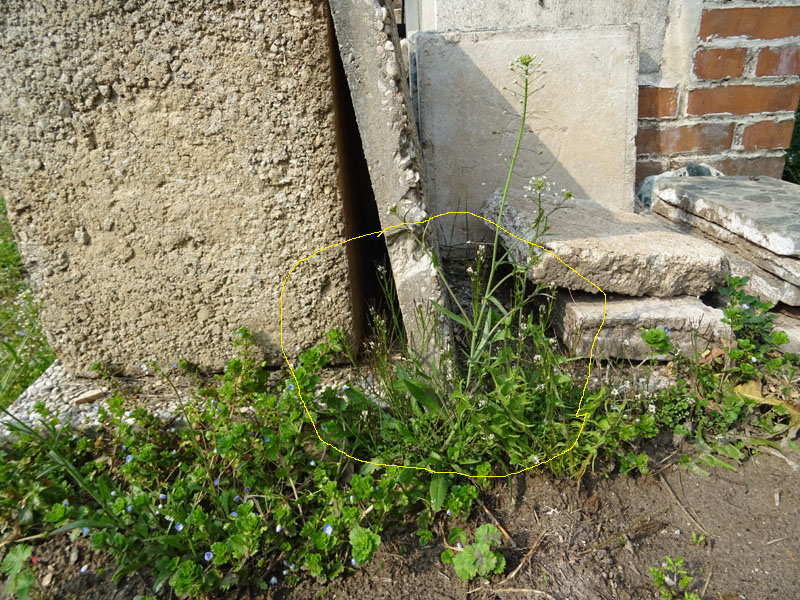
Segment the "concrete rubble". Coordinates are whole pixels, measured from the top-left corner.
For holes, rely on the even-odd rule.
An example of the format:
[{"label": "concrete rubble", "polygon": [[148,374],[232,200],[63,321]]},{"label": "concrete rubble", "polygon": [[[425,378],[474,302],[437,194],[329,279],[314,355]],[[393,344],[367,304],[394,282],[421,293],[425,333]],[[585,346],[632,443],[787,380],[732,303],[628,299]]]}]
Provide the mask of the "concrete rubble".
[{"label": "concrete rubble", "polygon": [[[532,281],[550,283],[568,289],[597,293],[599,288],[604,292],[635,296],[670,297],[684,295],[701,295],[715,288],[721,281],[726,268],[724,252],[707,242],[681,233],[655,219],[630,213],[612,211],[591,200],[573,199],[559,205],[548,201],[543,206],[544,212],[551,212],[548,221],[549,231],[537,239],[536,231],[527,231],[537,219],[538,207],[532,200],[516,194],[507,197],[502,217],[502,227],[530,243],[520,242],[501,230],[501,237],[506,247],[510,248],[517,262],[525,262],[529,249],[541,258],[532,264],[528,275]],[[502,194],[496,192],[484,207],[483,215],[494,222],[498,220]]]},{"label": "concrete rubble", "polygon": [[730,274],[739,276],[746,275],[752,277],[745,290],[772,304],[779,302],[792,306],[800,306],[800,216],[797,209],[800,204],[800,186],[766,177],[751,178],[737,177],[697,177],[693,178],[664,178],[657,181],[653,188],[653,212],[698,238],[710,241],[725,251],[728,258]]},{"label": "concrete rubble", "polygon": [[594,342],[593,354],[594,358],[619,357],[634,360],[642,360],[652,355],[651,350],[641,338],[641,330],[660,327],[667,330],[673,345],[683,353],[688,354],[722,342],[731,336],[729,328],[721,322],[722,311],[706,305],[696,297],[684,296],[666,299],[650,298],[628,298],[609,295],[604,305],[604,296],[563,291],[558,294],[553,323],[559,337],[571,353],[589,357]]}]

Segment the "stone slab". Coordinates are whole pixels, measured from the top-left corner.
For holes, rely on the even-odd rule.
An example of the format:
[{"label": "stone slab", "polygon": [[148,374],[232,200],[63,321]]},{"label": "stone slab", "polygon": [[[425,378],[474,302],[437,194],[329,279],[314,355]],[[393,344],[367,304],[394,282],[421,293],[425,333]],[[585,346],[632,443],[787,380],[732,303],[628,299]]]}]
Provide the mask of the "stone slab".
[{"label": "stone slab", "polygon": [[663,201],[720,226],[778,255],[800,257],[800,186],[765,176],[753,177],[716,177],[670,178],[660,179],[653,188],[653,202]]},{"label": "stone slab", "polygon": [[[219,371],[235,351],[230,341],[239,327],[249,327],[266,360],[277,366],[285,361],[280,345],[280,295],[286,277],[299,260],[346,239],[344,208],[338,184],[337,150],[326,9],[322,2],[270,0],[253,9],[188,0],[166,5],[158,0],[110,4],[100,9],[94,1],[32,3],[12,0],[0,7],[1,84],[5,93],[0,100],[0,179],[23,260],[42,308],[41,319],[54,350],[71,373],[90,375],[89,366],[98,361],[124,374],[134,375],[151,355],[168,365],[184,357],[208,371]],[[361,293],[348,271],[347,248],[338,245],[297,266],[285,287],[283,302],[284,346],[291,360],[297,349],[323,341],[326,329],[337,325],[352,337],[355,326],[351,295]]]},{"label": "stone slab", "polygon": [[[535,55],[543,64],[544,73],[534,79],[526,130],[516,165],[512,186],[520,192],[530,177],[546,175],[557,189],[565,188],[580,198],[589,198],[618,211],[633,211],[637,109],[637,35],[635,26],[599,26],[569,29],[519,29],[475,32],[419,33],[413,37],[420,133],[431,192],[431,212],[466,211],[478,214],[488,191],[504,185],[518,133],[521,109],[515,75],[508,68],[509,62],[523,54]],[[439,220],[442,243],[451,246],[479,240],[486,231],[480,221],[459,214]]]},{"label": "stone slab", "polygon": [[722,227],[665,202],[658,202],[653,208],[653,212],[680,226],[697,233],[703,237],[738,254],[779,278],[800,287],[800,259],[791,257],[777,255],[762,247],[754,244]]},{"label": "stone slab", "polygon": [[427,306],[425,318],[433,318],[438,314],[429,301],[445,304],[443,287],[431,258],[414,237],[423,240],[428,249],[438,252],[435,228],[426,228],[422,225],[399,227],[402,222],[418,223],[427,219],[426,190],[419,139],[411,105],[407,73],[392,12],[378,0],[331,0],[330,4],[339,50],[347,81],[382,228],[387,228],[384,237],[389,255],[399,303],[410,344],[432,365],[435,353],[449,345],[424,334],[424,328],[418,319],[418,305]]},{"label": "stone slab", "polygon": [[[507,197],[502,216],[501,239],[518,263],[527,262],[529,249],[541,258],[530,267],[529,277],[533,282],[553,283],[566,289],[640,296],[667,297],[685,295],[700,295],[715,288],[723,281],[722,274],[727,272],[724,253],[710,243],[679,232],[655,218],[611,211],[595,202],[584,200],[572,200],[561,204],[548,218],[549,231],[538,237],[539,248],[519,240],[537,241],[536,232],[530,229],[540,211],[533,199],[515,195]],[[484,206],[483,215],[497,224],[502,195],[497,191]],[[548,214],[557,205],[547,199],[542,208]]]},{"label": "stone slab", "polygon": [[705,305],[696,297],[684,297],[664,299],[654,298],[620,298],[612,295],[608,297],[604,322],[604,298],[600,296],[559,292],[553,314],[553,325],[561,341],[573,355],[588,357],[596,334],[600,330],[593,352],[594,358],[627,358],[633,360],[643,360],[651,356],[650,349],[641,338],[641,329],[662,327],[669,330],[672,343],[686,355],[723,342],[731,336],[730,329],[721,322],[723,311]]},{"label": "stone slab", "polygon": [[790,341],[779,348],[783,353],[789,353],[800,354],[800,318],[794,318],[784,314],[776,313],[774,321],[774,331],[785,331]]}]

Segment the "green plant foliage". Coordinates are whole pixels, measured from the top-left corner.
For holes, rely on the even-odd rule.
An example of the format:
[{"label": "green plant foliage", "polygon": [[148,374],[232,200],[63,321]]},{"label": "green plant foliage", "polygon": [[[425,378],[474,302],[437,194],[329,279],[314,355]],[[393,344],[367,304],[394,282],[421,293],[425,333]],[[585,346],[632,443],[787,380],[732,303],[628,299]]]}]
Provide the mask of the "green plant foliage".
[{"label": "green plant foliage", "polygon": [[18,600],[27,600],[31,591],[35,584],[35,576],[31,570],[26,567],[32,553],[32,547],[25,544],[17,544],[11,548],[0,566],[0,569],[6,578],[5,590],[7,594],[14,594]]},{"label": "green plant foliage", "polygon": [[501,544],[501,538],[499,530],[493,525],[486,524],[478,528],[475,534],[475,541],[471,544],[466,545],[466,537],[463,531],[459,529],[451,530],[449,538],[451,543],[459,543],[464,548],[448,549],[442,555],[443,562],[452,564],[455,571],[459,578],[466,581],[479,577],[488,578],[493,574],[502,573],[505,566],[505,560],[503,556],[493,549]]}]

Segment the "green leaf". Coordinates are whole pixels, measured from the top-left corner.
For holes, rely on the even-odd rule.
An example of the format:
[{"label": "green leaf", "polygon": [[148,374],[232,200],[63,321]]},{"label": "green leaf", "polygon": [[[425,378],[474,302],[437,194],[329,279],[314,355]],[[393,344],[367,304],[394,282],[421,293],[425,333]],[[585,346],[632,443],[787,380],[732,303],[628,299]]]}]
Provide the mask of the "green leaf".
[{"label": "green leaf", "polygon": [[450,549],[447,549],[441,553],[441,562],[448,564],[453,564],[454,556],[455,555],[454,551]]},{"label": "green leaf", "polygon": [[478,528],[475,533],[475,541],[478,543],[484,543],[490,546],[499,546],[501,543],[501,535],[499,530],[494,525],[486,524]]},{"label": "green leaf", "polygon": [[444,503],[450,482],[449,478],[446,475],[438,474],[432,478],[430,488],[430,496],[433,512],[438,512]]},{"label": "green leaf", "polygon": [[0,569],[6,577],[12,577],[20,572],[32,554],[32,546],[25,544],[18,544],[11,548],[0,566]]},{"label": "green leaf", "polygon": [[453,559],[452,563],[457,576],[464,581],[468,581],[474,578],[477,574],[477,568],[475,560],[474,553],[470,551],[469,545],[464,551],[457,554]]},{"label": "green leaf", "polygon": [[369,529],[360,527],[355,527],[350,531],[349,538],[352,549],[352,556],[358,565],[365,564],[371,559],[381,542],[380,536],[376,534]]},{"label": "green leaf", "polygon": [[711,467],[716,467],[725,468],[731,470],[735,472],[737,471],[736,467],[712,455],[707,455],[702,458],[701,461],[704,465]]},{"label": "green leaf", "polygon": [[463,318],[456,315],[435,301],[431,301],[432,305],[443,314],[458,323],[465,327],[466,331],[471,331],[472,327],[470,323]]}]

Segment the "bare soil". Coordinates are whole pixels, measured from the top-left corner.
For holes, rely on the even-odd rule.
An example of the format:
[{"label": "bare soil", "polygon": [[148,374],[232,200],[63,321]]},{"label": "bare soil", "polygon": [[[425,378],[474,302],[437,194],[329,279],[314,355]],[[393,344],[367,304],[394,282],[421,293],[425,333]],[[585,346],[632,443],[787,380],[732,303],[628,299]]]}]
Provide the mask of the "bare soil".
[{"label": "bare soil", "polygon": [[[267,590],[241,590],[220,597],[229,600],[334,598],[375,599],[415,598],[420,600],[537,598],[567,600],[611,599],[626,600],[658,598],[647,569],[661,563],[665,556],[685,557],[687,570],[695,579],[690,588],[707,600],[791,599],[800,597],[800,473],[779,457],[763,454],[752,457],[736,471],[713,470],[709,477],[687,473],[672,465],[642,477],[592,475],[579,483],[529,471],[483,495],[481,502],[512,538],[500,549],[506,559],[506,571],[487,582],[464,583],[438,558],[444,547],[440,536],[426,548],[417,543],[414,525],[384,535],[384,542],[371,563],[327,585],[308,579],[294,589],[281,584]],[[129,600],[149,592],[149,581],[139,576],[128,577],[115,586],[111,581],[114,564],[106,555],[92,550],[86,539],[78,538],[73,544],[65,534],[43,540],[34,549],[35,565],[45,600]],[[481,506],[477,507],[468,523],[449,523],[472,530],[491,519]],[[692,543],[692,532],[706,537],[702,544]],[[175,597],[168,592],[159,595],[160,600]]]}]

